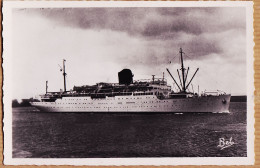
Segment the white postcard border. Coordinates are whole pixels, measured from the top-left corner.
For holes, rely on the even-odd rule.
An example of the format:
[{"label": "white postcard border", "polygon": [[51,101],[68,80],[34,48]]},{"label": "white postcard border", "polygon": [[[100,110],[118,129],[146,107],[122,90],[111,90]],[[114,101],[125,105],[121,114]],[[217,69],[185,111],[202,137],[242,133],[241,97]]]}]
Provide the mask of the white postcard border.
[{"label": "white postcard border", "polygon": [[[119,2],[115,1],[92,2],[76,1],[4,1],[3,4],[3,71],[4,75],[3,95],[4,113],[3,118],[4,124],[3,128],[4,132],[4,164],[7,165],[249,165],[254,164],[254,125],[255,121],[254,116],[254,72],[253,68],[254,63],[253,54],[253,2],[244,1],[208,2],[162,2],[154,1],[150,2],[144,1],[140,2],[134,1],[129,2],[123,1]],[[44,8],[46,7],[58,8],[63,7],[246,7],[247,23],[247,92],[247,103],[248,101],[247,110],[247,157],[184,157],[142,158],[84,158],[80,159],[68,158],[60,159],[34,158],[12,158],[12,110],[11,106],[12,94],[12,45],[12,8]]]}]

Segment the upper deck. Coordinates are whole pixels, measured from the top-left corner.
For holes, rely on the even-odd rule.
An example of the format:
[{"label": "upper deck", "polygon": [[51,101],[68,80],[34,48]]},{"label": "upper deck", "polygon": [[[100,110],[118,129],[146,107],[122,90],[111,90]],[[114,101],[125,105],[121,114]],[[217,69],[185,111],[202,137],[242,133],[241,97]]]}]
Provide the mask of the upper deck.
[{"label": "upper deck", "polygon": [[59,98],[66,97],[83,97],[88,96],[92,98],[101,98],[119,96],[127,96],[134,95],[132,96],[143,95],[162,95],[167,96],[171,91],[171,86],[168,86],[166,80],[162,78],[153,78],[153,80],[146,79],[134,81],[132,84],[128,85],[121,84],[115,83],[106,83],[102,82],[95,85],[74,86],[72,90],[64,92],[47,92],[46,94],[42,95],[41,96],[42,101],[54,101]]},{"label": "upper deck", "polygon": [[115,83],[103,83],[105,82],[98,83],[95,85],[91,85],[75,86],[73,87],[73,91],[75,91],[77,93],[104,93],[123,92],[135,92],[139,91],[144,92],[157,90],[156,91],[164,90],[163,91],[168,90],[166,91],[171,91],[171,86],[168,86],[167,83],[166,79],[160,78],[153,78],[153,80],[147,79],[138,80],[128,85],[121,84]]}]

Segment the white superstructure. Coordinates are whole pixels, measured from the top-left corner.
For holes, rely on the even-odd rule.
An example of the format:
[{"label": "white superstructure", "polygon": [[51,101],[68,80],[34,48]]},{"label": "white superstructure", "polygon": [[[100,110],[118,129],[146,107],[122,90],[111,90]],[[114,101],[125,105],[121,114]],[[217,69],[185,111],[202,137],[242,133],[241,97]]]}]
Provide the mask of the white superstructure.
[{"label": "white superstructure", "polygon": [[100,98],[82,97],[63,97],[60,99],[58,99],[54,102],[32,102],[32,105],[41,110],[47,112],[177,112],[175,113],[182,112],[228,112],[230,100],[230,95],[204,96],[197,96],[182,98],[174,98],[160,99],[155,95],[138,95],[134,96],[133,94],[128,96],[120,96]]}]

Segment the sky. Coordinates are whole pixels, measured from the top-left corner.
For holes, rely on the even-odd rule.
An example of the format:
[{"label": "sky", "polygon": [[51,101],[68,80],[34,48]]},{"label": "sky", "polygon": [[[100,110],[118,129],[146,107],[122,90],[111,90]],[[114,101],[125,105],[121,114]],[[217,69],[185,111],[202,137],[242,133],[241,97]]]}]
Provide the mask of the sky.
[{"label": "sky", "polygon": [[177,7],[145,8],[141,7],[93,8],[57,8],[13,9],[12,30],[12,65],[13,97],[18,99],[34,97],[39,94],[45,93],[45,81],[48,81],[48,91],[58,91],[63,88],[63,77],[59,65],[62,66],[62,60],[66,58],[67,90],[72,90],[73,86],[90,85],[100,82],[118,82],[118,72],[125,68],[131,69],[134,75],[134,80],[143,79],[151,79],[153,75],[161,78],[164,71],[168,84],[176,88],[166,70],[167,67],[178,82],[177,69],[180,69],[179,49],[182,48],[184,52],[184,67],[190,67],[188,79],[192,77],[193,73],[199,68],[198,72],[188,90],[197,92],[199,85],[200,91],[221,90],[234,95],[246,94],[246,10],[242,7]]}]

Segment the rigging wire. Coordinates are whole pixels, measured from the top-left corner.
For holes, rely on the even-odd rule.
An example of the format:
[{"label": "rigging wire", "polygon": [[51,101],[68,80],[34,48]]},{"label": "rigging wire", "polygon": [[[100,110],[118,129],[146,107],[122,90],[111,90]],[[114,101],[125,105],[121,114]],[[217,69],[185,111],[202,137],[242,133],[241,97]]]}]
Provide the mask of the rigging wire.
[{"label": "rigging wire", "polygon": [[[213,74],[202,68],[200,68],[201,73],[206,74],[206,75],[209,79],[209,81],[213,81],[214,82],[218,85],[223,86],[223,83],[220,83],[218,79],[217,81],[214,75],[216,74]],[[193,63],[191,64],[193,64],[197,67],[198,67],[200,66],[196,63],[197,62],[193,60],[195,59],[192,59],[189,55],[185,54],[187,58],[188,57]]]}]

